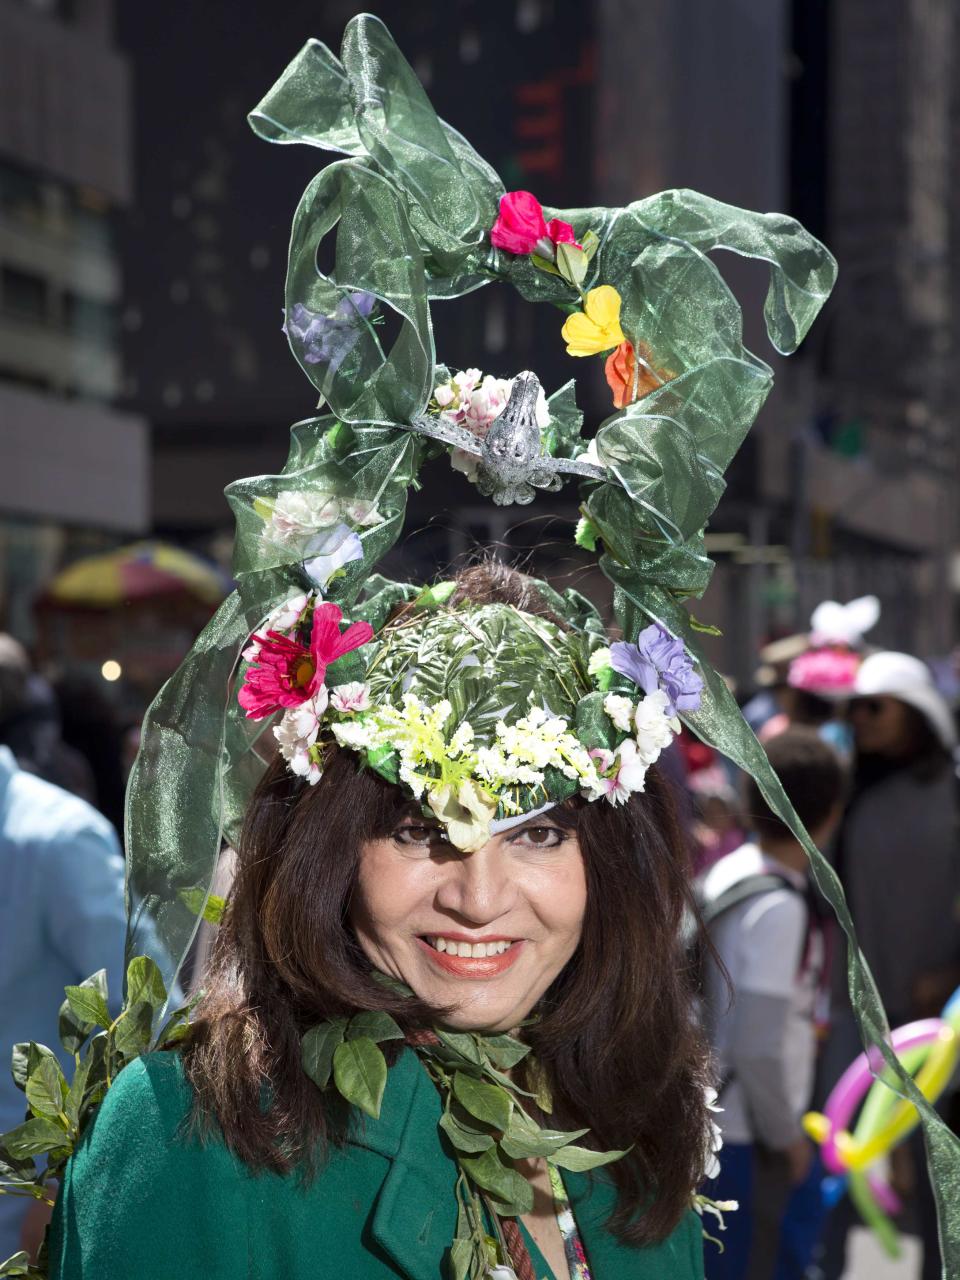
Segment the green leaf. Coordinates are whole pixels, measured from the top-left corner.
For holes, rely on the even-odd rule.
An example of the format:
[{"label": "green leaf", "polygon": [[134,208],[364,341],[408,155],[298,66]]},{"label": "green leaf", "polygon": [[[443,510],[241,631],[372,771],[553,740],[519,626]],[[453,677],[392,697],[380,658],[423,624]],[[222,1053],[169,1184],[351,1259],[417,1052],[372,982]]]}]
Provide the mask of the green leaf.
[{"label": "green leaf", "polygon": [[384,1011],[376,1010],[362,1012],[351,1018],[347,1026],[345,1036],[347,1040],[365,1037],[377,1042],[396,1039],[403,1039],[405,1034],[390,1014]]},{"label": "green leaf", "polygon": [[116,1051],[128,1061],[141,1055],[150,1047],[154,1010],[153,1005],[146,999],[128,1007],[116,1027],[113,1041]]},{"label": "green leaf", "polygon": [[337,1018],[312,1028],[304,1035],[302,1043],[302,1063],[304,1071],[315,1084],[322,1089],[327,1087],[332,1072],[334,1051],[343,1040],[347,1022],[347,1018]]},{"label": "green leaf", "polygon": [[471,1265],[474,1253],[474,1244],[472,1239],[456,1239],[451,1243],[450,1254],[450,1272],[451,1280],[468,1280],[471,1270]]},{"label": "green leaf", "polygon": [[44,1154],[70,1144],[63,1124],[45,1117],[35,1117],[3,1135],[3,1148],[14,1160]]},{"label": "green leaf", "polygon": [[593,258],[600,244],[600,239],[596,232],[591,229],[584,234],[581,241],[583,251],[586,256],[588,262]]},{"label": "green leaf", "polygon": [[109,1027],[111,1020],[107,1004],[106,970],[100,970],[78,986],[65,986],[66,1002],[74,1015],[81,1023]]},{"label": "green leaf", "polygon": [[178,1042],[186,1036],[190,1029],[189,1019],[192,1012],[202,998],[203,992],[198,990],[187,1003],[173,1010],[157,1036],[156,1043],[157,1047]]},{"label": "green leaf", "polygon": [[461,1071],[456,1071],[453,1078],[453,1094],[461,1104],[471,1115],[498,1130],[503,1132],[508,1127],[513,1110],[513,1100],[503,1087],[477,1080]]},{"label": "green leaf", "polygon": [[221,923],[226,904],[225,899],[214,894],[207,895],[206,889],[201,887],[191,887],[180,891],[178,895],[181,901],[193,915],[200,916],[210,924],[217,926]]},{"label": "green leaf", "polygon": [[373,1041],[366,1037],[342,1042],[335,1048],[333,1059],[333,1071],[336,1087],[344,1098],[374,1118],[379,1118],[381,1104],[387,1077],[387,1068],[383,1053]]},{"label": "green leaf", "polygon": [[21,1276],[30,1276],[32,1269],[30,1256],[27,1252],[19,1251],[0,1265],[0,1276],[16,1277]]},{"label": "green leaf", "polygon": [[566,1132],[540,1128],[531,1118],[518,1109],[514,1113],[509,1127],[499,1145],[504,1153],[514,1159],[524,1159],[551,1156],[559,1150],[587,1133],[587,1129]]},{"label": "green leaf", "polygon": [[22,1042],[14,1045],[11,1057],[11,1074],[14,1082],[20,1090],[25,1090],[30,1067],[29,1058],[30,1049],[33,1042]]},{"label": "green leaf", "polygon": [[450,1111],[445,1111],[439,1121],[439,1127],[446,1133],[454,1147],[460,1152],[475,1153],[489,1149],[495,1142],[491,1135],[471,1126]]},{"label": "green leaf", "polygon": [[553,1110],[553,1101],[548,1077],[540,1063],[532,1059],[527,1069],[528,1083],[532,1085],[533,1096],[540,1110],[546,1115],[550,1115]]},{"label": "green leaf", "polygon": [[688,615],[691,628],[698,633],[719,637],[723,635],[722,630],[714,625],[701,622],[692,613]]},{"label": "green leaf", "polygon": [[365,752],[366,761],[370,768],[388,781],[396,785],[399,781],[399,755],[390,745],[384,745]]},{"label": "green leaf", "polygon": [[567,281],[579,289],[584,281],[589,263],[589,260],[582,249],[571,243],[559,243],[556,247],[558,273]]},{"label": "green leaf", "polygon": [[412,603],[415,609],[432,610],[443,606],[453,594],[457,585],[455,581],[444,581],[424,588]]},{"label": "green leaf", "polygon": [[502,1070],[509,1070],[530,1053],[530,1047],[510,1035],[503,1035],[484,1037],[482,1044],[489,1058]]},{"label": "green leaf", "polygon": [[51,1052],[46,1050],[37,1064],[28,1074],[25,1090],[28,1103],[34,1115],[52,1118],[58,1117],[64,1109],[64,1099],[68,1090],[67,1083],[59,1063]]},{"label": "green leaf", "polygon": [[569,1144],[548,1157],[550,1163],[572,1172],[584,1172],[608,1164],[625,1156],[629,1149],[600,1152]]},{"label": "green leaf", "polygon": [[531,261],[536,268],[544,272],[558,276],[562,274],[553,263],[537,254],[531,254]]},{"label": "green leaf", "polygon": [[3,1149],[2,1138],[0,1140],[0,1181],[24,1183],[34,1182],[37,1176],[36,1161],[31,1157],[14,1157]]},{"label": "green leaf", "polygon": [[222,920],[226,907],[226,901],[224,897],[210,893],[203,911],[203,919],[212,925],[219,926]]},{"label": "green leaf", "polygon": [[584,515],[579,518],[574,535],[575,544],[591,552],[595,552],[597,548],[597,539],[600,533],[598,528],[589,517]]},{"label": "green leaf", "polygon": [[465,1155],[460,1158],[461,1166],[467,1175],[476,1185],[493,1194],[516,1213],[529,1213],[533,1206],[533,1192],[529,1183],[518,1173],[504,1164],[494,1147],[475,1156]]},{"label": "green leaf", "polygon": [[437,1035],[440,1043],[469,1062],[479,1067],[483,1065],[483,1059],[476,1038],[468,1033],[452,1032],[442,1030],[438,1028]]},{"label": "green leaf", "polygon": [[131,1007],[145,1002],[155,1009],[160,1009],[167,1000],[167,991],[158,967],[152,959],[146,956],[137,956],[130,961],[127,970],[126,1004]]}]

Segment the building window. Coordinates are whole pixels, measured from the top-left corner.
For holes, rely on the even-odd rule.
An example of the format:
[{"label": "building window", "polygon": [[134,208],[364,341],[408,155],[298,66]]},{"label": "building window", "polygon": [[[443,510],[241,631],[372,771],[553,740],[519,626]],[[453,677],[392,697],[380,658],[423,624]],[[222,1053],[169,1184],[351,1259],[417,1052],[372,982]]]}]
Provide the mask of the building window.
[{"label": "building window", "polygon": [[112,304],[66,292],[64,296],[64,324],[72,337],[108,350],[116,348],[118,341],[118,317],[116,307]]},{"label": "building window", "polygon": [[0,272],[0,298],[4,312],[10,316],[45,323],[47,319],[47,283],[43,278],[15,268],[4,266]]}]

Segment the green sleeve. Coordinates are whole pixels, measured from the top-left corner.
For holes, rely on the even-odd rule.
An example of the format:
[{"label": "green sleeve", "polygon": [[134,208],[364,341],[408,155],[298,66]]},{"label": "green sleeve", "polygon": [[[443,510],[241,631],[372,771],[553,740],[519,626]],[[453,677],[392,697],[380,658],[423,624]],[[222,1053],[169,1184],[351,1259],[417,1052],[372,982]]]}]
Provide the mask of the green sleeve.
[{"label": "green sleeve", "polygon": [[692,1210],[686,1216],[685,1225],[690,1245],[691,1268],[689,1274],[691,1280],[704,1280],[705,1272],[703,1226],[702,1217]]},{"label": "green sleeve", "polygon": [[248,1274],[245,1180],[230,1154],[218,1142],[204,1146],[184,1133],[191,1107],[191,1094],[177,1053],[157,1053],[131,1063],[118,1075],[67,1167],[54,1214],[50,1237],[50,1280],[165,1280],[188,1271],[207,1280],[240,1280]]}]

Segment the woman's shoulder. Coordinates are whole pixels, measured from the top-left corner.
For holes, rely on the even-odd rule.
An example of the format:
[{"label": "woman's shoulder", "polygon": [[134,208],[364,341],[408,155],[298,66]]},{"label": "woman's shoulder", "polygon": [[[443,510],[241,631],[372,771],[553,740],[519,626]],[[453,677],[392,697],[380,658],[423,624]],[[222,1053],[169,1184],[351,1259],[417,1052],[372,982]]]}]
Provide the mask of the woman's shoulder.
[{"label": "woman's shoulder", "polygon": [[186,1078],[180,1053],[160,1051],[141,1056],[128,1064],[116,1077],[95,1116],[90,1130],[101,1140],[110,1134],[117,1134],[125,1130],[138,1135],[138,1146],[144,1145],[146,1136],[161,1137],[168,1141],[186,1127],[193,1105],[192,1090]]}]

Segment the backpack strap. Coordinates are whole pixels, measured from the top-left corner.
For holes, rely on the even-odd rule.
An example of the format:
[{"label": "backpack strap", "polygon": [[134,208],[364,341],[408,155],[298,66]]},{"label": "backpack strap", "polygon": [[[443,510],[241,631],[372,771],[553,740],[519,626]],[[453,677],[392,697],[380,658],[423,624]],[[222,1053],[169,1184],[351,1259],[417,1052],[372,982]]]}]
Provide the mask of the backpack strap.
[{"label": "backpack strap", "polygon": [[734,883],[712,900],[701,902],[701,915],[704,924],[709,930],[718,919],[736,906],[754,897],[768,892],[786,889],[794,893],[800,893],[799,888],[786,877],[774,872],[758,872],[747,876]]}]

